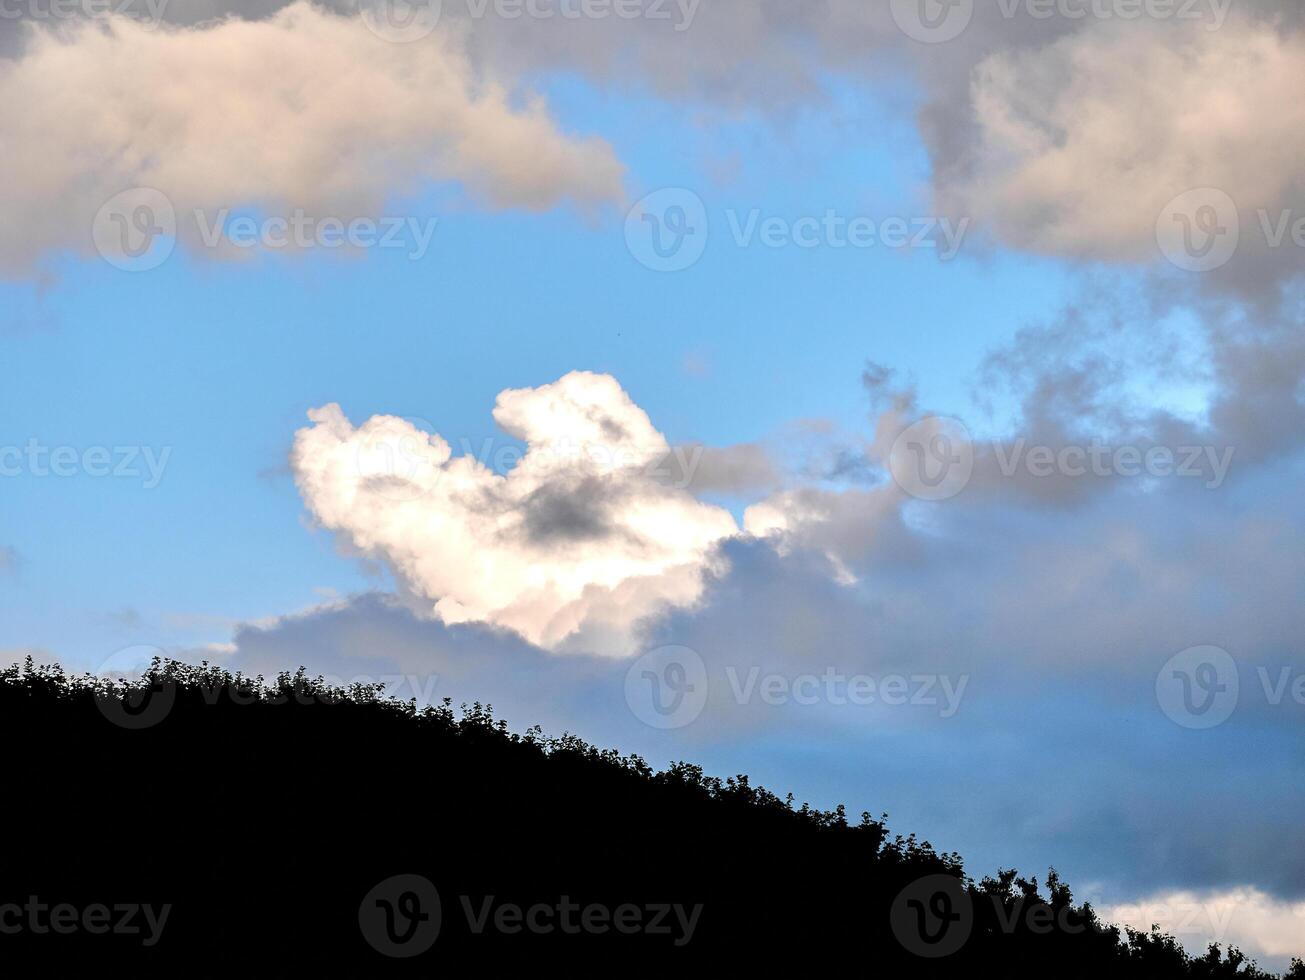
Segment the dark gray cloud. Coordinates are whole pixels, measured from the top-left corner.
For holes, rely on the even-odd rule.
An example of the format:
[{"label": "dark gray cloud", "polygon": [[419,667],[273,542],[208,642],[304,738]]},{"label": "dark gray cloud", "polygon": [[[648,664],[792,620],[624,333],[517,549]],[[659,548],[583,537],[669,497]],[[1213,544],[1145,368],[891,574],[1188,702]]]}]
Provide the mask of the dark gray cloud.
[{"label": "dark gray cloud", "polygon": [[[1276,230],[1305,217],[1305,186],[1298,171],[1300,118],[1291,104],[1250,91],[1217,73],[1256,56],[1265,67],[1254,76],[1272,93],[1289,87],[1304,60],[1300,9],[1282,0],[1203,0],[1168,18],[1098,16],[1090,12],[1113,5],[1065,0],[1047,16],[1023,0],[979,1],[965,29],[945,43],[922,43],[896,22],[889,4],[842,0],[797,5],[784,0],[710,0],[644,4],[668,16],[590,18],[499,16],[494,0],[442,0],[441,27],[457,38],[475,72],[527,88],[551,71],[573,72],[601,87],[693,102],[706,116],[754,111],[783,131],[801,112],[829,102],[831,83],[860,85],[877,98],[907,78],[923,91],[917,122],[929,153],[935,212],[974,219],[976,255],[986,243],[1069,259],[1140,266],[1188,292],[1216,297],[1228,293],[1273,306],[1305,267],[1305,248],[1267,242],[1263,223]],[[1241,243],[1229,261],[1197,277],[1168,267],[1155,235],[1166,202],[1183,192],[1208,185],[1232,196],[1241,228]],[[287,5],[276,0],[130,0],[126,15],[174,26],[194,26],[222,18],[267,19]],[[48,0],[26,0],[10,8],[20,16],[0,20],[0,55],[20,52],[22,31],[32,25],[60,28],[68,22],[48,18]],[[1200,104],[1211,87],[1238,101],[1199,126],[1184,124],[1189,107]],[[320,6],[347,17],[358,15],[357,0],[333,0]],[[1128,88],[1115,63],[1146,79]],[[1118,138],[1096,139],[1102,131],[1118,131]]]},{"label": "dark gray cloud", "polygon": [[563,483],[544,484],[532,491],[522,503],[522,521],[527,535],[535,543],[548,544],[599,541],[613,534],[623,533],[618,523],[609,516],[611,510],[630,497],[624,487],[616,481],[597,477],[590,477]]},{"label": "dark gray cloud", "polygon": [[[1011,864],[1035,871],[1049,864],[1117,899],[1172,887],[1220,888],[1249,882],[1283,897],[1305,897],[1305,839],[1296,816],[1303,799],[1300,705],[1271,705],[1259,692],[1258,668],[1305,670],[1294,584],[1305,574],[1305,558],[1280,549],[1282,539],[1299,540],[1305,515],[1287,493],[1262,497],[1257,492],[1210,515],[1203,501],[1112,499],[1066,527],[1060,516],[1033,517],[996,508],[971,508],[940,536],[919,534],[911,556],[869,552],[854,586],[836,585],[824,558],[806,549],[781,556],[760,541],[728,544],[729,573],[713,582],[701,607],[648,624],[644,647],[686,646],[704,661],[710,692],[701,716],[678,731],[651,730],[628,708],[623,689],[631,661],[546,653],[507,634],[475,626],[444,627],[376,594],[236,635],[235,664],[269,672],[303,663],[344,680],[391,677],[395,693],[492,702],[517,729],[535,723],[643,754],[656,763],[691,757],[723,773],[746,771],[802,799],[891,812],[894,822],[968,854],[974,872]],[[1212,732],[1189,732],[1168,719],[1155,702],[1155,674],[1174,652],[1208,642],[1232,651],[1241,668],[1244,701],[1232,719]],[[955,713],[945,717],[942,705],[843,704],[824,699],[820,680],[831,672],[840,677],[938,677],[931,695],[960,692]],[[813,680],[813,704],[767,702],[757,691],[768,677]]]},{"label": "dark gray cloud", "polygon": [[[710,685],[701,716],[680,730],[654,731],[629,708],[623,689],[631,661],[544,652],[503,631],[430,622],[399,600],[373,595],[236,634],[235,664],[268,672],[304,664],[346,678],[395,676],[401,693],[493,702],[517,728],[536,722],[663,761],[689,756],[725,772],[747,771],[803,799],[892,812],[898,823],[967,853],[978,872],[1013,864],[1032,870],[1050,862],[1114,901],[1168,888],[1223,888],[1250,883],[1289,899],[1305,897],[1305,842],[1296,815],[1303,800],[1301,704],[1272,701],[1262,679],[1305,674],[1299,583],[1305,579],[1305,505],[1297,491],[1305,464],[1292,416],[1276,420],[1284,393],[1300,386],[1301,366],[1261,350],[1265,327],[1237,331],[1207,324],[1217,351],[1211,410],[1201,424],[1154,412],[1131,413],[1117,387],[1129,376],[1113,362],[1131,350],[1133,367],[1164,360],[1168,339],[1133,339],[1125,304],[1106,316],[1068,313],[993,356],[987,370],[1022,395],[1015,434],[1080,438],[1092,430],[1215,436],[1246,446],[1249,463],[1215,491],[1190,481],[1098,480],[1082,491],[1069,481],[1048,498],[1055,506],[1029,508],[1032,487],[984,478],[953,500],[920,506],[885,485],[841,492],[799,488],[788,495],[793,513],[820,514],[775,540],[735,539],[723,546],[724,567],[695,607],[644,622],[641,647],[686,646],[701,655]],[[1237,664],[1243,696],[1234,716],[1212,732],[1189,731],[1165,716],[1154,694],[1158,671],[1178,651],[1210,643],[1228,650]],[[819,680],[836,677],[934,677],[934,699],[959,692],[954,707],[839,703],[818,693],[814,704],[772,703],[757,693],[765,678]],[[866,373],[873,401],[899,424],[920,411],[910,390],[873,366]],[[1267,407],[1255,408],[1255,391],[1268,390]]]},{"label": "dark gray cloud", "polygon": [[[1303,705],[1272,695],[1270,682],[1305,676],[1299,584],[1305,578],[1302,407],[1305,356],[1286,318],[1268,318],[1235,304],[1180,303],[1164,290],[1096,281],[1059,318],[1029,327],[988,358],[980,375],[986,388],[1012,395],[1017,414],[1002,427],[1002,449],[1028,439],[1054,446],[1129,439],[1141,448],[1192,442],[1235,447],[1238,463],[1216,489],[1200,481],[1011,477],[995,469],[993,448],[980,452],[971,485],[955,498],[928,505],[906,498],[883,474],[883,442],[925,413],[909,380],[871,363],[862,377],[873,412],[871,434],[844,453],[866,479],[844,491],[798,486],[779,497],[794,522],[775,538],[730,540],[700,602],[642,624],[641,649],[684,646],[701,655],[709,687],[700,717],[679,730],[654,731],[630,709],[623,688],[632,661],[546,653],[499,631],[434,624],[396,601],[373,595],[237,636],[236,662],[277,670],[302,662],[338,673],[429,672],[438,675],[434,695],[495,702],[515,725],[567,729],[661,762],[687,756],[723,772],[746,771],[802,799],[893,813],[897,824],[967,853],[976,872],[1010,864],[1037,871],[1050,862],[1109,902],[1174,888],[1223,889],[1250,884],[1290,900],[1305,898],[1305,834],[1295,816],[1305,801]],[[1211,731],[1189,731],[1167,715],[1156,699],[1157,676],[1175,653],[1208,644],[1230,652],[1242,689],[1230,720]],[[829,675],[839,678],[932,678],[934,704],[854,704],[824,695]],[[1208,402],[1188,414],[1158,406],[1153,387],[1200,383]],[[814,703],[759,695],[769,677],[791,695],[809,681]],[[809,425],[811,440],[831,439],[831,432]]]},{"label": "dark gray cloud", "polygon": [[780,467],[767,447],[757,442],[719,447],[692,444],[674,447],[670,455],[660,461],[656,469],[658,478],[669,485],[683,487],[696,494],[753,495],[778,488],[785,481]]}]

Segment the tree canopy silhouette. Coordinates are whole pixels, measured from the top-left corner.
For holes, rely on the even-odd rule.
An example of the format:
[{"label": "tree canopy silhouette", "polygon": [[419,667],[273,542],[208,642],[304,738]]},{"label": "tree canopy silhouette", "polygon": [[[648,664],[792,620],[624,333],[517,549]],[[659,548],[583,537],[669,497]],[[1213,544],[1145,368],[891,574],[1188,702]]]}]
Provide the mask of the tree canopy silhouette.
[{"label": "tree canopy silhouette", "polygon": [[[268,679],[157,660],[140,681],[111,683],[29,661],[0,673],[0,723],[8,749],[5,846],[0,852],[0,956],[158,972],[295,975],[322,969],[359,974],[563,965],[571,973],[801,967],[851,962],[887,976],[1196,978],[1267,977],[1233,948],[1192,957],[1170,936],[1108,926],[1051,871],[1042,882],[1008,870],[977,880],[967,876],[959,854],[938,853],[928,842],[889,834],[886,819],[799,806],[739,776],[721,780],[686,762],[657,772],[640,758],[597,748],[572,735],[516,734],[486,706],[419,706],[388,699],[376,685],[336,688],[301,671]],[[1299,961],[1288,976],[1305,978]]]}]

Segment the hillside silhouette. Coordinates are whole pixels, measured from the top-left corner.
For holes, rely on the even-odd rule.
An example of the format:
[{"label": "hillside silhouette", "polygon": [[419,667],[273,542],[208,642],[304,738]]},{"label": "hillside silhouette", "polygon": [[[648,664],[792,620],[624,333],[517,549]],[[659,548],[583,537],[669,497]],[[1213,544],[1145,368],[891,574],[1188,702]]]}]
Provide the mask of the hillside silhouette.
[{"label": "hillside silhouette", "polygon": [[[1106,927],[1053,872],[1040,880],[1006,871],[974,881],[957,856],[890,833],[885,820],[798,807],[739,776],[721,781],[684,762],[662,771],[574,738],[514,733],[486,707],[418,706],[387,699],[378,687],[334,688],[301,672],[268,680],[160,661],[137,683],[111,683],[28,662],[0,673],[0,721],[7,750],[4,847],[0,852],[0,963],[205,975],[294,976],[320,972],[360,976],[546,968],[584,975],[794,969],[807,973],[858,964],[862,973],[892,977],[1117,977],[1150,980],[1267,976],[1230,949],[1190,958],[1171,937]],[[1288,976],[1305,978],[1299,962]]]}]

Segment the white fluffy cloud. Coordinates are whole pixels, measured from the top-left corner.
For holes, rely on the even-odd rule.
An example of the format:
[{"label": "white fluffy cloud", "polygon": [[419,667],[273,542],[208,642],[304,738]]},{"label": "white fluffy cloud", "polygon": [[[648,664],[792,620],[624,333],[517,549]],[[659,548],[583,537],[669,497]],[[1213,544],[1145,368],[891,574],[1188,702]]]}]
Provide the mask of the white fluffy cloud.
[{"label": "white fluffy cloud", "polygon": [[1102,260],[1149,261],[1157,258],[1156,226],[1163,209],[1175,196],[1194,188],[1215,187],[1229,195],[1251,222],[1258,208],[1282,209],[1300,194],[1300,161],[1305,152],[1305,105],[1282,94],[1296,89],[1305,73],[1305,39],[1268,21],[1234,17],[1216,31],[1203,23],[1100,22],[1041,47],[997,52],[975,68],[970,93],[977,140],[968,152],[966,176],[938,188],[946,208],[983,219],[1008,244],[1041,252]]},{"label": "white fluffy cloud", "polygon": [[1135,902],[1098,909],[1103,919],[1147,932],[1155,924],[1182,942],[1193,953],[1204,953],[1207,942],[1215,941],[1236,946],[1262,966],[1277,970],[1286,970],[1292,957],[1300,955],[1302,937],[1305,933],[1305,902],[1284,901],[1253,887],[1207,892],[1184,890],[1159,893]]},{"label": "white fluffy cloud", "polygon": [[336,404],[309,412],[314,425],[296,433],[292,467],[306,505],[322,526],[345,535],[362,553],[388,563],[404,586],[445,623],[486,622],[514,631],[532,642],[555,650],[573,646],[614,655],[631,653],[639,621],[669,608],[691,606],[702,594],[705,575],[718,565],[714,546],[739,532],[729,511],[703,503],[657,474],[671,449],[664,437],[612,377],[578,372],[543,387],[501,392],[493,418],[511,436],[526,443],[525,455],[503,476],[469,455],[454,456],[448,441],[397,417],[377,416],[355,428]]},{"label": "white fluffy cloud", "polygon": [[261,21],[232,20],[191,28],[151,29],[124,16],[69,26],[61,33],[34,28],[21,58],[0,62],[0,132],[5,133],[6,179],[0,187],[0,208],[6,217],[0,236],[0,274],[26,273],[42,254],[56,250],[90,251],[92,222],[101,206],[119,192],[139,186],[156,188],[172,200],[182,238],[199,238],[184,218],[196,209],[259,207],[279,215],[300,207],[316,218],[380,217],[390,195],[416,192],[428,180],[459,181],[493,206],[543,208],[570,199],[584,206],[622,199],[622,167],[605,140],[572,138],[560,132],[540,101],[517,102],[504,87],[481,78],[450,35],[434,35],[416,44],[389,44],[368,30],[360,18],[335,15],[300,1]]}]

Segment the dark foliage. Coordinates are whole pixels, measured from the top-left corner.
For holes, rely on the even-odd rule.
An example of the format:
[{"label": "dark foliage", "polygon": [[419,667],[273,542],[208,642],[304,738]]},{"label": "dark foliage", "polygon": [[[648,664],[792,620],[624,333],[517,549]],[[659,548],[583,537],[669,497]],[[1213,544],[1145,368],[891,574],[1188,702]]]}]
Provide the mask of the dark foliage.
[{"label": "dark foliage", "polygon": [[[301,673],[269,682],[209,668],[157,663],[144,681],[124,685],[68,676],[30,663],[0,674],[0,723],[7,748],[0,910],[7,902],[25,909],[0,920],[0,964],[30,959],[55,976],[63,965],[80,962],[104,972],[287,976],[328,971],[331,976],[477,969],[491,975],[544,965],[570,973],[807,972],[860,964],[862,974],[896,977],[1265,977],[1233,949],[1190,959],[1170,937],[1105,928],[1053,873],[1041,884],[1010,871],[975,882],[965,876],[959,855],[938,853],[926,842],[890,836],[885,823],[866,814],[850,824],[841,807],[831,813],[795,806],[740,776],[722,781],[683,763],[657,773],[640,759],[599,750],[574,737],[510,732],[485,706],[428,708],[387,700],[378,688],[334,689]],[[957,907],[966,906],[965,941],[946,958],[920,958],[903,932],[930,902],[904,905],[922,880],[955,882]],[[26,904],[109,907],[108,934],[85,928],[36,931]],[[411,949],[397,940],[383,953],[363,934],[362,915],[396,915],[390,924],[436,939],[421,956],[393,958]],[[495,928],[493,915],[479,934],[474,915],[508,906],[546,906],[534,919],[552,930]],[[114,925],[117,905],[171,907],[154,943],[146,946],[148,930]],[[381,884],[398,875],[419,875],[439,890],[440,909],[418,930],[407,914],[433,905],[404,884],[392,895]],[[610,910],[584,929],[583,913],[556,911],[563,901]],[[666,907],[701,908],[691,937]],[[624,933],[607,921],[625,906]]]}]

